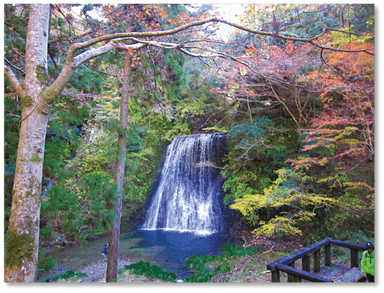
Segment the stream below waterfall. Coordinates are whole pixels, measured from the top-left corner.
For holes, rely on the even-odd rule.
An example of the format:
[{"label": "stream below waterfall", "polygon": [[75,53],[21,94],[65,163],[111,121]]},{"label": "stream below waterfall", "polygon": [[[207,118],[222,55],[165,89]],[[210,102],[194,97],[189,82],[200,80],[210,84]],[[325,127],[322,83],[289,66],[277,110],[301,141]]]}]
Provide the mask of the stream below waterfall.
[{"label": "stream below waterfall", "polygon": [[[219,247],[234,242],[229,233],[225,232],[204,236],[188,232],[164,231],[160,230],[150,231],[139,231],[123,232],[120,237],[119,258],[131,264],[142,261],[147,262],[161,267],[167,271],[175,273],[178,279],[183,279],[192,274],[184,265],[186,259],[194,255],[214,255],[220,253]],[[100,254],[104,244],[108,242],[108,236],[106,236],[95,240],[89,241],[87,245],[62,248],[53,248],[46,252],[57,262],[57,267],[75,271],[79,271],[97,262],[100,262],[103,258]]]}]

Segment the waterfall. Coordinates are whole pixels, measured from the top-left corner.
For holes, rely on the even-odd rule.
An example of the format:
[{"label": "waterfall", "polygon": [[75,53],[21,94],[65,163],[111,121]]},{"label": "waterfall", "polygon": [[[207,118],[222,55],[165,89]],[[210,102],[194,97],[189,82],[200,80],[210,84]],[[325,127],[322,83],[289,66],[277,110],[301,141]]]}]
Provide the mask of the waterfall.
[{"label": "waterfall", "polygon": [[216,133],[212,134],[199,134],[176,137],[167,148],[166,158],[161,173],[157,189],[153,195],[141,230],[170,230],[184,232],[192,232],[198,234],[213,234],[222,230],[224,222],[221,208],[223,179],[220,172],[223,156],[226,151],[226,138],[224,133]]}]

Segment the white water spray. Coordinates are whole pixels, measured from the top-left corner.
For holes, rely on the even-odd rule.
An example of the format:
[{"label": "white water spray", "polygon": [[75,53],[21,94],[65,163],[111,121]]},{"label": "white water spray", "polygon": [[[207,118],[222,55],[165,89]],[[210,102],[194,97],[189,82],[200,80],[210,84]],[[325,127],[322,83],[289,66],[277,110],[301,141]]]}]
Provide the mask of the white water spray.
[{"label": "white water spray", "polygon": [[223,227],[223,217],[220,205],[222,193],[222,186],[223,180],[220,173],[220,166],[222,166],[222,161],[223,153],[226,148],[226,138],[224,134],[220,133],[216,134],[204,134],[185,136],[181,136],[174,139],[167,149],[166,159],[161,172],[158,188],[154,194],[141,229],[146,230],[155,230],[159,229],[186,232],[191,232],[208,235],[219,232]]}]

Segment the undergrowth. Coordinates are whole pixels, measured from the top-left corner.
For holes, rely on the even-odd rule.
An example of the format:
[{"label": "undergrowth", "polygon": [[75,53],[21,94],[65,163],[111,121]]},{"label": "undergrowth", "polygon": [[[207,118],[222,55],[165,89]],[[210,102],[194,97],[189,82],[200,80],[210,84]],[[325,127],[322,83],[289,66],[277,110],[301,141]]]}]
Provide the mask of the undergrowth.
[{"label": "undergrowth", "polygon": [[164,281],[171,282],[175,282],[176,280],[176,274],[164,271],[161,267],[155,265],[149,264],[151,263],[141,261],[141,262],[136,263],[128,266],[126,266],[122,269],[118,269],[120,274],[127,270],[131,270],[135,275],[143,275],[149,278],[159,279]]},{"label": "undergrowth", "polygon": [[241,245],[237,245],[231,244],[220,247],[222,253],[218,255],[198,255],[190,257],[186,260],[185,265],[194,272],[194,275],[186,278],[184,281],[187,282],[209,282],[213,276],[231,271],[233,269],[232,264],[236,262],[240,258],[259,253],[265,250],[260,248],[244,247]]}]

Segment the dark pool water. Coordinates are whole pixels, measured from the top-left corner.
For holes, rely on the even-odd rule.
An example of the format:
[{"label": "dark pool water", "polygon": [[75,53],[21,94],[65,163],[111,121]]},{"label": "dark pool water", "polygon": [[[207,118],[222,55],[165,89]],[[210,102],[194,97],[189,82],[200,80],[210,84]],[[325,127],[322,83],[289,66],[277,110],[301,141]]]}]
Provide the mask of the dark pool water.
[{"label": "dark pool water", "polygon": [[140,230],[137,232],[141,235],[142,241],[139,247],[146,248],[154,246],[160,246],[165,247],[157,257],[163,260],[163,264],[161,266],[167,271],[175,273],[180,280],[192,274],[184,265],[186,259],[195,255],[215,255],[220,253],[220,246],[228,244],[231,242],[231,237],[225,232],[208,235],[200,235],[190,232],[165,231],[163,230]]}]

